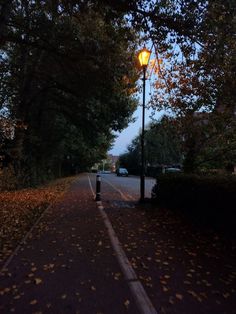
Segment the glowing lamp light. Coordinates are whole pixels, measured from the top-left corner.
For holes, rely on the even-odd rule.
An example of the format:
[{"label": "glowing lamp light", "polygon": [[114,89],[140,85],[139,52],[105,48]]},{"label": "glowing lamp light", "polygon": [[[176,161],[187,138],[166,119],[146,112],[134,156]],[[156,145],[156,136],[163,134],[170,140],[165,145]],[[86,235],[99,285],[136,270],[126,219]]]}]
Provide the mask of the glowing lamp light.
[{"label": "glowing lamp light", "polygon": [[151,53],[151,51],[150,51],[144,47],[140,52],[139,51],[138,57],[141,67],[147,67],[147,65],[148,65]]}]

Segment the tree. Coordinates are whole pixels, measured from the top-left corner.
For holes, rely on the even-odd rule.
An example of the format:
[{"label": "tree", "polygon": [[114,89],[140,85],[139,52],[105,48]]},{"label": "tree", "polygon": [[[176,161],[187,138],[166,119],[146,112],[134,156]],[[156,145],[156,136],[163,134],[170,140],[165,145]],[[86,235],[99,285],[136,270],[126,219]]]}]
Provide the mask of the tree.
[{"label": "tree", "polygon": [[146,155],[147,163],[152,166],[163,165],[171,165],[176,164],[180,165],[182,162],[181,144],[182,140],[178,135],[176,131],[176,123],[175,119],[167,116],[163,116],[159,121],[150,124],[148,129],[145,133],[145,143]]},{"label": "tree", "polygon": [[7,112],[8,118],[23,127],[16,128],[13,140],[7,148],[12,157],[16,173],[20,181],[27,184],[31,184],[48,175],[60,175],[62,166],[67,158],[77,164],[77,169],[84,169],[105,156],[106,152],[113,140],[112,130],[120,130],[126,126],[136,106],[136,101],[133,94],[138,76],[134,66],[134,56],[136,44],[136,36],[121,16],[114,19],[106,20],[105,15],[90,8],[89,3],[83,6],[83,1],[78,5],[72,2],[56,1],[13,1],[14,10],[10,14],[5,26],[4,44],[1,56],[1,96],[1,107]]},{"label": "tree", "polygon": [[[145,146],[145,156],[146,168],[151,167],[156,168],[165,165],[171,165],[176,164],[180,165],[182,162],[182,156],[181,149],[182,139],[178,137],[178,133],[176,131],[176,120],[167,116],[163,116],[160,120],[156,122],[152,122],[145,131],[145,138],[144,142]],[[127,152],[121,155],[119,159],[120,165],[125,167],[129,169],[129,172],[133,173],[138,174],[139,172],[141,161],[140,156],[141,148],[140,139],[140,135],[136,136],[128,147]]]},{"label": "tree", "polygon": [[127,151],[127,152],[119,156],[119,165],[120,167],[124,167],[128,169],[129,173],[134,174],[139,174],[140,172],[141,157],[140,154],[141,148],[140,139],[140,135],[133,139],[130,145],[128,146]]},{"label": "tree", "polygon": [[156,84],[156,93],[152,101],[153,108],[160,110],[165,109],[174,114],[178,121],[180,135],[184,138],[183,153],[185,157],[184,164],[186,171],[191,172],[198,170],[199,167],[208,166],[213,166],[223,167],[226,162],[235,163],[236,140],[235,105],[236,99],[234,90],[235,82],[235,62],[236,48],[233,36],[236,32],[236,27],[235,18],[236,7],[234,2],[230,0],[224,1],[207,1],[202,11],[201,18],[198,24],[198,33],[197,40],[180,42],[173,40],[178,45],[174,52],[172,44],[165,55],[168,59],[168,63],[164,69],[160,73],[160,77]]},{"label": "tree", "polygon": [[[204,160],[212,159],[212,166],[225,156],[226,160],[233,162],[235,153],[235,102],[235,83],[236,49],[235,45],[236,23],[235,17],[236,5],[234,0],[219,0],[203,1],[188,0],[178,1],[174,0],[168,1],[138,1],[126,0],[115,3],[109,0],[103,1],[117,12],[124,12],[129,14],[132,23],[138,31],[142,31],[145,35],[147,40],[151,39],[157,58],[161,55],[164,61],[163,69],[158,65],[159,77],[156,87],[156,93],[152,101],[152,105],[155,110],[167,110],[177,118],[180,133],[184,139],[183,152],[185,157],[186,171],[194,171],[199,166],[204,164]],[[199,121],[199,117],[203,117],[203,122]],[[207,117],[208,123],[204,123]],[[210,152],[214,152],[212,157]]]}]

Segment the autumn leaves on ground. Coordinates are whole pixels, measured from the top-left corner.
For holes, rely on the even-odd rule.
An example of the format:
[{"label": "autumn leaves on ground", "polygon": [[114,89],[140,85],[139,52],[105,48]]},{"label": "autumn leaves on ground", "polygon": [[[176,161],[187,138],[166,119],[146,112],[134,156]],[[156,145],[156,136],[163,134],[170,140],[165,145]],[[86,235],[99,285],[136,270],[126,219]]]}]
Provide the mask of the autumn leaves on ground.
[{"label": "autumn leaves on ground", "polygon": [[[133,297],[118,263],[104,224],[90,188],[87,174],[81,174],[77,178],[73,177],[55,181],[49,185],[36,189],[27,189],[16,192],[2,192],[1,198],[3,221],[1,238],[3,250],[1,258],[2,265],[23,237],[35,222],[45,208],[57,200],[55,206],[51,206],[8,266],[2,272],[0,293],[1,299],[0,312],[7,313],[109,313],[115,307],[115,313],[138,313]],[[120,193],[110,185],[108,176],[103,181],[102,203],[123,249],[138,278],[158,313],[167,314],[209,314],[235,313],[235,246],[232,241],[217,232],[195,225],[176,212],[163,208],[151,207],[151,204],[138,205],[133,202],[123,200]],[[95,176],[91,175],[92,186],[95,186]]]},{"label": "autumn leaves on ground", "polygon": [[0,266],[4,265],[4,262],[10,255],[26,233],[27,233],[43,212],[45,209],[56,201],[60,199],[64,192],[76,178],[74,177],[68,177],[68,178],[56,180],[47,185],[37,188],[32,188],[15,191],[5,192],[0,192]]}]

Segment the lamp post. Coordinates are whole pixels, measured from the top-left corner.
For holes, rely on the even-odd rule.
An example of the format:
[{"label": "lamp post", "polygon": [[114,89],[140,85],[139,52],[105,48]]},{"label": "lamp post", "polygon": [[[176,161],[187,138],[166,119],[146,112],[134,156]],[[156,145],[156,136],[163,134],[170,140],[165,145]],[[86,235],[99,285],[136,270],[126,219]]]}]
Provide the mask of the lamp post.
[{"label": "lamp post", "polygon": [[143,202],[145,198],[145,161],[144,142],[144,138],[145,118],[145,97],[146,77],[146,71],[149,61],[151,53],[151,51],[150,51],[144,47],[139,53],[138,56],[141,68],[143,69],[143,97],[142,116],[142,124],[141,143],[141,163],[140,182],[140,201]]}]

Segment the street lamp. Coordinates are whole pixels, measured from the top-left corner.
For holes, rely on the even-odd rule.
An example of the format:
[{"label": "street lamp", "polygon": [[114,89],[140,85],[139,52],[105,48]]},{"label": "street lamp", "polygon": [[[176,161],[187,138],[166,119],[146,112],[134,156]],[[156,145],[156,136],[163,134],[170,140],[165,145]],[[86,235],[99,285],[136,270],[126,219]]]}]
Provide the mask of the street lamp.
[{"label": "street lamp", "polygon": [[150,57],[151,53],[151,51],[150,51],[144,47],[139,53],[138,56],[141,68],[143,69],[143,97],[142,124],[141,143],[141,163],[140,182],[140,201],[143,202],[145,198],[145,165],[144,154],[145,156],[144,149],[144,137],[145,117],[145,97],[146,77],[146,72]]}]

